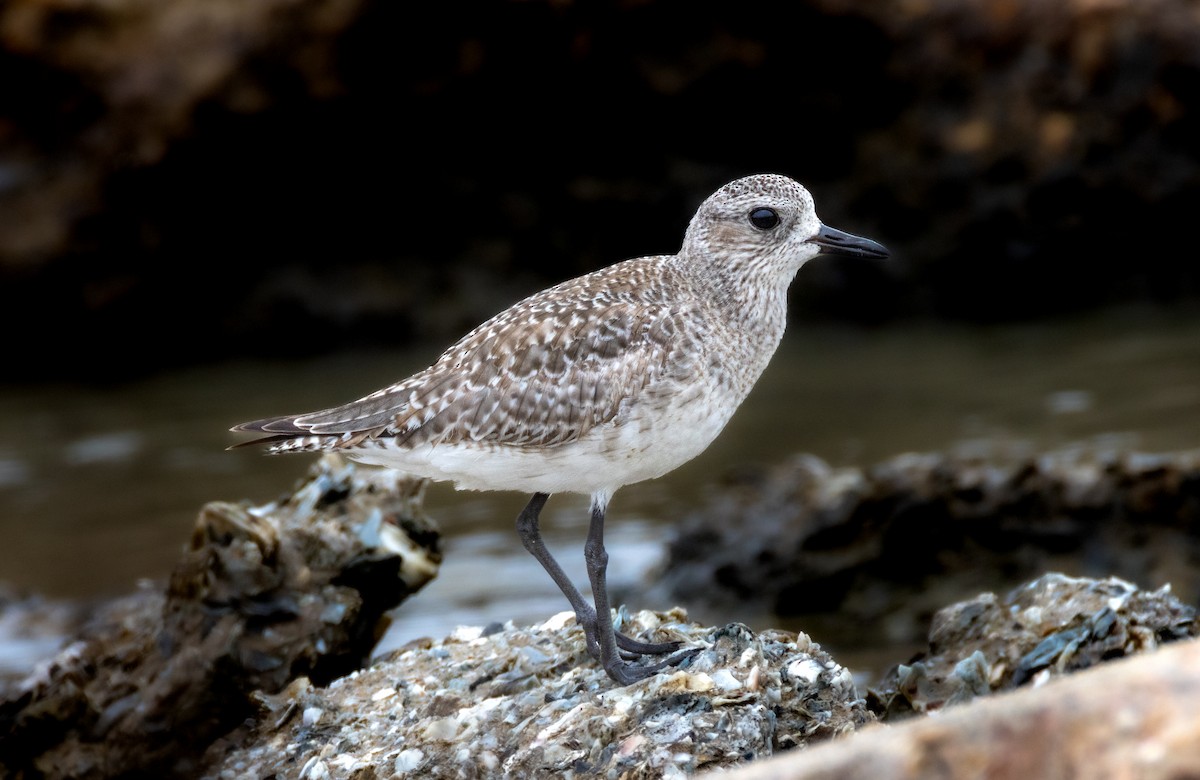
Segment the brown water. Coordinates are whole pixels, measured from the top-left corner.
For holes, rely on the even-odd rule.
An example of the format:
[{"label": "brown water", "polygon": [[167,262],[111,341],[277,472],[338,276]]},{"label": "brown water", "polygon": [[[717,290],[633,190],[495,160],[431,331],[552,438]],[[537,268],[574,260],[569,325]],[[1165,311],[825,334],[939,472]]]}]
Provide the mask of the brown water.
[{"label": "brown water", "polygon": [[[750,398],[708,453],[660,480],[621,489],[610,508],[609,538],[613,586],[636,590],[637,578],[656,561],[669,521],[703,500],[704,490],[723,473],[745,462],[767,463],[804,450],[838,465],[867,466],[904,451],[974,451],[1007,458],[1065,445],[1158,452],[1200,448],[1200,313],[1121,310],[1067,322],[998,328],[894,324],[878,331],[825,327],[795,328]],[[366,393],[426,365],[438,349],[352,354],[303,362],[239,363],[180,372],[118,387],[42,386],[0,390],[0,580],[55,596],[88,596],[127,592],[139,578],[164,577],[175,560],[200,506],[211,499],[269,501],[303,474],[312,456],[267,457],[250,450],[224,451],[235,439],[226,428],[245,419],[332,405]],[[517,540],[512,522],[526,498],[515,494],[459,492],[436,485],[426,503],[447,534],[443,575],[400,611],[388,645],[493,620],[536,621],[566,608],[565,602]],[[582,542],[586,518],[586,498],[561,495],[552,499],[543,518],[548,541],[571,574],[583,583]],[[770,619],[727,616],[753,625]]]}]

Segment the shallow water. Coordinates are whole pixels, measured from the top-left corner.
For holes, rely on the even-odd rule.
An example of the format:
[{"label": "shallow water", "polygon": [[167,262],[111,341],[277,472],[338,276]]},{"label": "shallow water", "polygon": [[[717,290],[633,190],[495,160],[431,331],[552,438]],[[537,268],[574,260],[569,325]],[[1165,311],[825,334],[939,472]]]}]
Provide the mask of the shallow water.
[{"label": "shallow water", "polygon": [[[671,606],[637,601],[637,579],[656,562],[671,521],[699,502],[721,475],[747,462],[770,463],[796,452],[811,452],[836,465],[867,466],[904,451],[963,451],[1007,459],[1065,446],[1158,452],[1200,448],[1200,312],[1120,310],[1068,321],[1016,327],[968,328],[936,324],[893,324],[878,330],[819,327],[794,328],[751,396],[710,451],[663,479],[622,489],[611,504],[608,537],[612,581],[634,608]],[[224,451],[236,438],[226,430],[240,420],[337,404],[407,375],[437,355],[434,349],[349,354],[300,362],[241,363],[204,367],[110,388],[52,385],[0,389],[0,580],[49,595],[71,597],[122,593],[140,578],[160,578],[170,571],[201,504],[213,499],[269,501],[303,475],[312,456],[265,457],[253,450]],[[521,547],[512,525],[526,497],[511,493],[458,493],[445,485],[428,491],[427,510],[443,524],[446,560],[440,577],[400,610],[384,649],[422,635],[441,636],[460,624],[541,620],[567,607],[549,579]],[[585,497],[555,496],[542,517],[548,542],[571,575],[583,583],[582,546],[587,517]],[[740,614],[722,617],[765,628],[771,617]]]}]

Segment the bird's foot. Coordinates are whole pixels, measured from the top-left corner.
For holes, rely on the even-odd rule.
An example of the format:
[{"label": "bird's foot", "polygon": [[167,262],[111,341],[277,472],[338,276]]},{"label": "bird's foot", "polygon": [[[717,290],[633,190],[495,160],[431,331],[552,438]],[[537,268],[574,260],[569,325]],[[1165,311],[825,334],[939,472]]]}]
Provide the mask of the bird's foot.
[{"label": "bird's foot", "polygon": [[665,669],[676,666],[690,659],[700,652],[700,648],[688,648],[662,660],[649,664],[639,664],[615,659],[612,663],[605,666],[605,670],[609,677],[619,684],[624,685],[651,677]]},{"label": "bird's foot", "polygon": [[[681,646],[681,642],[675,641],[652,643],[638,640],[616,631],[614,632],[616,644],[622,656],[627,660],[632,660],[643,655],[664,655],[677,651]],[[601,661],[601,655],[599,643],[597,636],[597,625],[594,611],[589,610],[580,615],[577,611],[576,618],[577,624],[584,630],[587,652],[594,660]]]},{"label": "bird's foot", "polygon": [[627,658],[632,658],[642,655],[664,655],[675,652],[682,646],[680,641],[672,641],[656,643],[649,643],[634,639],[619,632],[615,632],[615,638],[618,647]]},{"label": "bird's foot", "polygon": [[[643,655],[664,655],[674,652],[680,648],[682,643],[678,641],[672,641],[657,643],[649,643],[634,639],[615,631],[615,638],[619,653],[626,660],[634,660]],[[585,632],[587,653],[596,661],[602,660],[599,644],[593,633]]]},{"label": "bird's foot", "polygon": [[[672,641],[652,643],[637,640],[619,632],[614,632],[617,647],[622,657],[627,660],[632,660],[644,655],[665,655],[674,652],[680,648],[682,643],[678,641]],[[584,630],[586,647],[589,656],[598,661],[602,660],[599,642],[596,635],[597,631],[594,620],[578,621]]]}]

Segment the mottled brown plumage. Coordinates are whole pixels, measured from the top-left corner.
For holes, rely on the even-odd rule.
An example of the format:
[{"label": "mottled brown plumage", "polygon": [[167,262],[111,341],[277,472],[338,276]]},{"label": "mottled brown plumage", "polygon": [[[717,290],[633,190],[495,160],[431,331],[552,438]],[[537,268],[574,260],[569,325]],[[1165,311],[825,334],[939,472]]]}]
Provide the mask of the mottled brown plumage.
[{"label": "mottled brown plumage", "polygon": [[324,449],[352,449],[368,439],[389,438],[384,447],[476,443],[538,448],[575,441],[596,426],[614,420],[620,404],[660,378],[668,368],[679,314],[658,266],[663,258],[647,258],[614,266],[542,291],[482,324],[444,352],[433,365],[407,379],[343,406],[303,415],[278,417],[239,425],[233,430],[266,432],[275,452]]}]

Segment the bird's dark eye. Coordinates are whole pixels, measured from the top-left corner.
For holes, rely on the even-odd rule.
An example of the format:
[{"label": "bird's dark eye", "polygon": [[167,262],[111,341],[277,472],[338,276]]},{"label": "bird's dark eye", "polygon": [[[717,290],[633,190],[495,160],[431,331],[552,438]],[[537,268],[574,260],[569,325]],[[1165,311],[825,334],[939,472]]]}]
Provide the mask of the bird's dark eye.
[{"label": "bird's dark eye", "polygon": [[779,222],[779,217],[777,213],[774,209],[763,207],[759,207],[750,212],[749,219],[752,225],[757,228],[763,230],[768,230],[774,228]]}]

